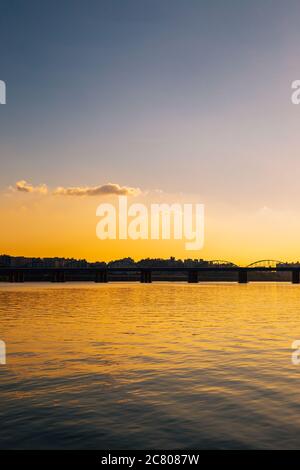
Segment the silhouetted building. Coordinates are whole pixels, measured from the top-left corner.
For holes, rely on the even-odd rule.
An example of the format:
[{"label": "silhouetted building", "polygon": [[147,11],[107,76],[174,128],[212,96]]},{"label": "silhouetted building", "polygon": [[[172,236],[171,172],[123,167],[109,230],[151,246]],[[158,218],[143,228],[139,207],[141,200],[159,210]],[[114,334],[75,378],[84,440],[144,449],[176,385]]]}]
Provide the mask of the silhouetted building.
[{"label": "silhouetted building", "polygon": [[5,266],[10,266],[11,264],[11,257],[8,255],[7,255],[3,254],[5,255],[0,255],[0,266],[7,267]]}]

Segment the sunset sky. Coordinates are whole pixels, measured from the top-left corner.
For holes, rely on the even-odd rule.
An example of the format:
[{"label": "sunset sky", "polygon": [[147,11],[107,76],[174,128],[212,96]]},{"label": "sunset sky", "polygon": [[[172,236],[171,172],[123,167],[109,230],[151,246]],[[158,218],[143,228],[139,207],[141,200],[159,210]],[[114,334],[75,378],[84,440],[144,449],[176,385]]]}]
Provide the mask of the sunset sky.
[{"label": "sunset sky", "polygon": [[[0,4],[0,78],[7,84],[7,105],[0,105],[0,214],[1,218],[0,253],[31,256],[70,256],[92,260],[124,257],[186,257],[229,260],[245,263],[263,258],[286,260],[300,260],[299,148],[300,106],[291,104],[291,82],[300,78],[299,42],[300,1],[256,0],[246,3],[239,0],[138,0],[40,1],[2,0]],[[101,241],[96,238],[96,208],[101,202],[116,201],[116,194],[128,192],[131,202],[197,202],[205,204],[205,245],[200,252],[185,251],[182,241]]]}]

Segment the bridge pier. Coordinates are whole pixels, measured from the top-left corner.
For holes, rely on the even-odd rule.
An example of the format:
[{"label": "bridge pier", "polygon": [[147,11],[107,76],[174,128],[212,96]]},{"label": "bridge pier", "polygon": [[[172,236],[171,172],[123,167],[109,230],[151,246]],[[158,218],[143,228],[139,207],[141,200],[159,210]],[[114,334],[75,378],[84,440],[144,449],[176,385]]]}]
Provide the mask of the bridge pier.
[{"label": "bridge pier", "polygon": [[300,272],[297,270],[293,270],[292,273],[292,283],[295,284],[299,284],[300,280]]},{"label": "bridge pier", "polygon": [[198,277],[198,271],[196,270],[191,270],[193,269],[189,270],[188,271],[188,283],[197,283],[199,282]]},{"label": "bridge pier", "polygon": [[97,271],[96,270],[95,281],[97,283],[107,283],[108,281],[108,277],[107,270],[105,269]]},{"label": "bridge pier", "polygon": [[65,273],[66,272],[58,270],[60,271],[55,271],[52,273],[52,277],[51,281],[54,282],[65,282]]},{"label": "bridge pier", "polygon": [[14,283],[23,283],[24,281],[24,273],[25,272],[16,270],[9,273],[9,282]]},{"label": "bridge pier", "polygon": [[140,281],[142,283],[151,283],[152,281],[152,274],[151,270],[141,270],[141,274]]},{"label": "bridge pier", "polygon": [[24,281],[24,272],[22,271],[18,271],[17,273],[17,277],[16,282],[23,283]]},{"label": "bridge pier", "polygon": [[248,283],[248,273],[246,269],[244,270],[245,269],[240,269],[238,272],[238,283]]}]

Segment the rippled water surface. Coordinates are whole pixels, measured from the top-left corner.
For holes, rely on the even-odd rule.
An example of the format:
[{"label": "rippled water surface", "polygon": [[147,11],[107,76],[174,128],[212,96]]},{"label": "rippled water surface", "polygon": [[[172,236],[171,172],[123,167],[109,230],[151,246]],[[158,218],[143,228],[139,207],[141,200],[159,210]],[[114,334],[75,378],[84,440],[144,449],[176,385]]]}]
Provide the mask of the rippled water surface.
[{"label": "rippled water surface", "polygon": [[107,284],[72,283],[60,285],[46,284],[0,285],[0,338],[7,344],[7,366],[0,365],[0,448],[148,449],[153,448],[296,448],[300,446],[300,367],[291,364],[291,343],[300,337],[300,286],[285,283],[215,284],[154,283],[150,285],[113,283]]}]

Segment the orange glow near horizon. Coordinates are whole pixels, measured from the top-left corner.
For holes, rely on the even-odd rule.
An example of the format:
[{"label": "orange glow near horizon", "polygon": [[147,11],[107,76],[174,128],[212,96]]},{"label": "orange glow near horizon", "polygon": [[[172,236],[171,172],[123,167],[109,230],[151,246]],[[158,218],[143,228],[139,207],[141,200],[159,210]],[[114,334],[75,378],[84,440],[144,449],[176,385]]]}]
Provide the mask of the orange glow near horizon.
[{"label": "orange glow near horizon", "polygon": [[[84,197],[75,198],[16,194],[2,195],[0,252],[16,256],[39,257],[56,257],[84,258],[90,261],[102,260],[107,261],[131,256],[135,260],[148,257],[157,258],[168,258],[172,256],[179,258],[225,259],[240,264],[247,264],[258,259],[278,259],[284,261],[297,261],[299,258],[297,250],[300,225],[298,218],[289,213],[275,213],[265,208],[255,211],[244,213],[229,207],[217,207],[210,203],[205,204],[205,236],[204,249],[197,251],[187,251],[183,240],[99,240],[96,236],[96,225],[99,219],[96,215],[96,208],[103,199]],[[174,195],[164,197],[171,203],[184,201],[183,195],[174,200]],[[151,198],[147,196],[138,201],[148,203]]]}]

